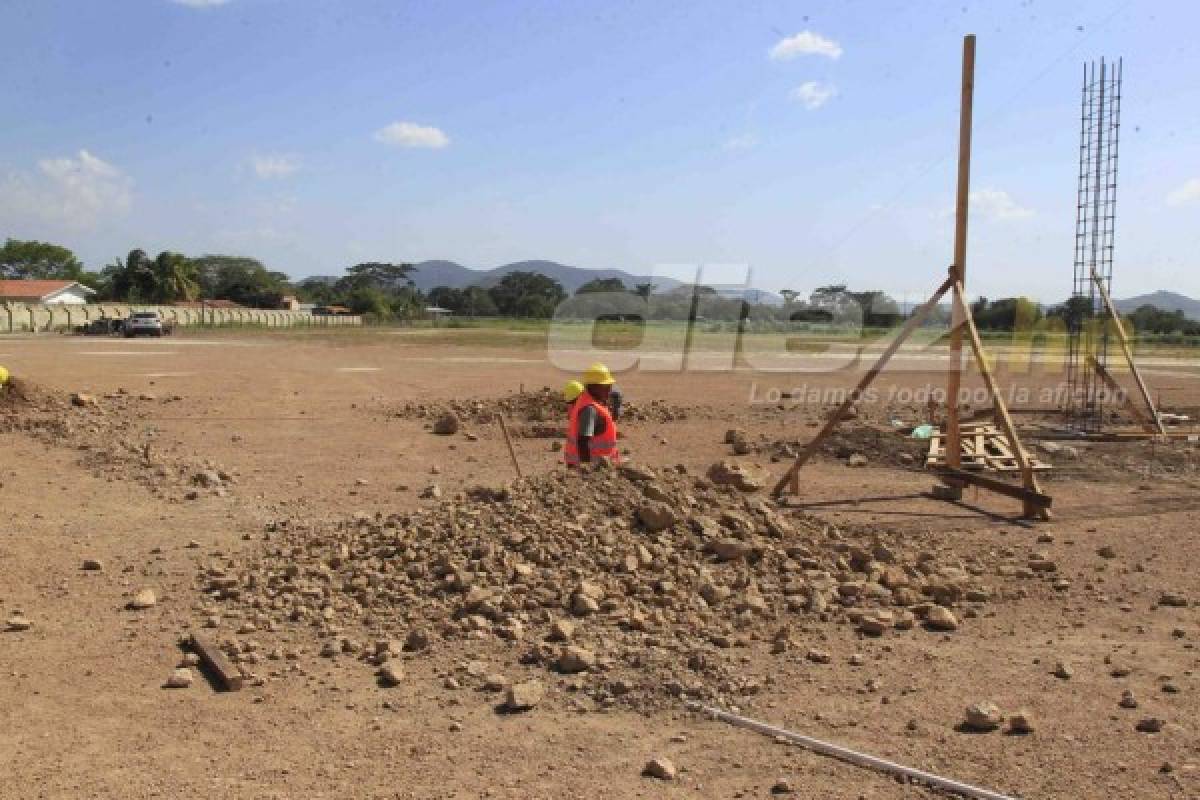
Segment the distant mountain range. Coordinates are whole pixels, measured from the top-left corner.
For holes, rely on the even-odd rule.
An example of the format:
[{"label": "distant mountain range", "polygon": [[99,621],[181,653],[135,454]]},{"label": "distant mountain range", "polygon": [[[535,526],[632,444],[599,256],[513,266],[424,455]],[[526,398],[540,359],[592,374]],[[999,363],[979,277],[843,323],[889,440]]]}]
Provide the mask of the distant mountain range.
[{"label": "distant mountain range", "polygon": [[1181,311],[1185,317],[1200,321],[1200,301],[1175,292],[1160,290],[1155,292],[1124,299],[1115,299],[1114,303],[1119,311],[1123,313],[1128,313],[1132,312],[1142,305],[1152,305],[1161,310],[1170,312]]},{"label": "distant mountain range", "polygon": [[654,283],[658,292],[667,291],[680,285],[679,281],[666,277],[637,275],[618,269],[592,269],[576,267],[545,260],[534,260],[515,262],[484,270],[469,268],[455,262],[443,260],[431,260],[415,264],[415,271],[411,276],[417,288],[427,291],[439,286],[462,288],[475,285],[487,288],[495,285],[507,274],[519,271],[540,273],[559,282],[569,294],[590,280],[614,278],[620,279],[630,290],[640,283]]}]

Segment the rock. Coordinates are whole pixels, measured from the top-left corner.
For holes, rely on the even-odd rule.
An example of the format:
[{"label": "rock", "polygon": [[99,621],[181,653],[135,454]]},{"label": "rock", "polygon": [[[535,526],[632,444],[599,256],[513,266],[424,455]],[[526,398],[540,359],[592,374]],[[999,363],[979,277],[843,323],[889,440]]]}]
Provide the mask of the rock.
[{"label": "rock", "polygon": [[433,425],[433,433],[441,435],[450,435],[458,432],[460,428],[460,420],[454,413],[446,413],[439,417]]},{"label": "rock", "polygon": [[957,619],[953,613],[948,609],[939,605],[934,605],[927,612],[925,616],[925,621],[928,628],[935,631],[939,631],[948,632],[957,630],[959,624]]},{"label": "rock", "polygon": [[708,551],[715,555],[722,561],[731,561],[743,558],[749,553],[751,549],[749,545],[739,540],[731,538],[726,538],[709,542],[707,546]]},{"label": "rock", "polygon": [[28,618],[18,613],[10,615],[6,622],[6,630],[12,632],[19,632],[28,630],[32,627],[32,623]]},{"label": "rock", "polygon": [[540,681],[533,680],[511,684],[507,689],[503,707],[509,711],[514,712],[527,711],[532,709],[540,703],[544,696],[544,686]]},{"label": "rock", "polygon": [[1105,545],[1097,549],[1097,555],[1106,559],[1113,559],[1117,556],[1115,549],[1110,545]]},{"label": "rock", "polygon": [[485,676],[483,683],[483,688],[488,691],[497,692],[503,690],[508,685],[508,681],[506,677],[498,673],[492,673]]},{"label": "rock", "polygon": [[203,488],[214,488],[220,486],[221,482],[219,474],[214,470],[203,470],[193,474],[192,479],[192,483]]},{"label": "rock", "polygon": [[727,429],[725,434],[724,443],[729,444],[733,444],[739,440],[746,439],[748,435],[746,430],[738,428]]},{"label": "rock", "polygon": [[1184,595],[1172,592],[1165,592],[1160,595],[1158,604],[1162,606],[1185,608],[1189,605],[1188,599]]},{"label": "rock", "polygon": [[776,795],[783,794],[790,794],[795,791],[793,786],[787,779],[780,779],[773,784],[770,790],[771,793]]},{"label": "rock", "polygon": [[732,450],[735,455],[746,455],[753,452],[753,448],[748,440],[739,438],[732,443]]},{"label": "rock", "polygon": [[557,669],[561,672],[571,674],[586,671],[596,664],[596,657],[590,650],[577,646],[567,646],[562,652],[556,662]]},{"label": "rock", "polygon": [[724,485],[733,486],[741,491],[748,492],[758,491],[764,487],[766,477],[760,471],[732,461],[722,461],[711,465],[706,474],[709,480],[716,485]]},{"label": "rock", "polygon": [[181,667],[174,670],[168,678],[165,684],[165,688],[187,688],[191,686],[194,679],[194,675],[191,669],[186,667]]},{"label": "rock", "polygon": [[1154,717],[1140,719],[1135,726],[1135,730],[1139,732],[1152,734],[1161,732],[1165,726],[1165,720]]},{"label": "rock", "polygon": [[659,502],[644,504],[638,511],[638,518],[648,531],[655,532],[662,531],[674,524],[676,518],[673,509],[665,503]]},{"label": "rock", "polygon": [[1070,679],[1074,673],[1072,667],[1065,662],[1059,661],[1056,665],[1053,673],[1055,677],[1066,680]]},{"label": "rock", "polygon": [[853,453],[847,460],[847,466],[856,468],[861,467],[865,467],[869,462],[868,458],[864,455],[860,453]]},{"label": "rock", "polygon": [[578,616],[587,616],[598,612],[600,609],[599,603],[593,598],[585,594],[578,592],[572,596],[571,612]]},{"label": "rock", "polygon": [[103,571],[103,565],[101,561],[94,559],[84,559],[80,568],[85,571]]},{"label": "rock", "polygon": [[825,651],[817,649],[811,649],[805,654],[808,661],[819,664],[827,664],[831,662],[831,657],[829,653]]},{"label": "rock", "polygon": [[1118,704],[1121,708],[1130,709],[1134,709],[1138,707],[1138,703],[1131,689],[1125,689]]},{"label": "rock", "polygon": [[428,633],[422,629],[418,628],[414,628],[407,634],[403,648],[405,651],[417,652],[425,650],[430,646],[430,639]]},{"label": "rock", "polygon": [[864,615],[860,621],[859,626],[859,630],[863,633],[870,636],[882,636],[892,625],[892,615],[887,612],[881,612],[879,613]]},{"label": "rock", "polygon": [[1035,725],[1031,714],[1027,711],[1023,709],[1013,714],[1009,717],[1009,732],[1013,734],[1022,735],[1033,733],[1035,729]]},{"label": "rock", "polygon": [[420,498],[435,499],[440,499],[442,496],[442,491],[439,485],[435,484],[429,484],[420,494]]},{"label": "rock", "polygon": [[550,632],[548,638],[552,641],[559,641],[564,642],[570,640],[574,634],[575,630],[575,625],[571,621],[563,619],[557,619],[550,625]]},{"label": "rock", "polygon": [[127,607],[132,610],[143,610],[151,608],[157,604],[157,598],[155,592],[151,589],[145,588],[138,591],[128,603]]},{"label": "rock", "polygon": [[98,406],[98,401],[96,397],[88,393],[75,392],[70,395],[71,404],[77,407],[94,407]]},{"label": "rock", "polygon": [[677,774],[677,770],[674,764],[668,759],[664,757],[656,757],[647,762],[643,769],[642,774],[649,777],[667,781],[674,780]]},{"label": "rock", "polygon": [[977,702],[966,707],[963,725],[968,730],[979,732],[986,732],[995,730],[1003,721],[1003,716],[997,706],[990,702]]},{"label": "rock", "polygon": [[401,665],[394,661],[388,661],[379,671],[379,675],[380,683],[386,687],[394,687],[399,685],[404,681],[405,674]]},{"label": "rock", "polygon": [[200,657],[195,653],[189,652],[184,654],[181,660],[180,666],[185,667],[198,667],[200,664]]}]

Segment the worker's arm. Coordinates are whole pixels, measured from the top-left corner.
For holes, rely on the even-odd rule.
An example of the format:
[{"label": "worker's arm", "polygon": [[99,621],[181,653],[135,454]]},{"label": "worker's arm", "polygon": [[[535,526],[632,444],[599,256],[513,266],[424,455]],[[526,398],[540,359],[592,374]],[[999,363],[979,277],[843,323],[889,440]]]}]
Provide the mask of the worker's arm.
[{"label": "worker's arm", "polygon": [[621,410],[623,402],[623,396],[620,390],[614,385],[611,390],[608,401],[610,412],[614,421],[620,420]]},{"label": "worker's arm", "polygon": [[590,446],[590,441],[595,432],[597,421],[597,413],[594,407],[589,406],[582,409],[579,413],[576,444],[581,463],[590,463],[591,459]]}]

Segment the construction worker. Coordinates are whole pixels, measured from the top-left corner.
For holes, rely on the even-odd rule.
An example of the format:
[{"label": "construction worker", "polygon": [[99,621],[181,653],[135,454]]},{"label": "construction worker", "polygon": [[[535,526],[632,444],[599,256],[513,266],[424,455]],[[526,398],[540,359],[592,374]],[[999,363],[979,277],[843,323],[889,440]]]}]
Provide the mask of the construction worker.
[{"label": "construction worker", "polygon": [[584,386],[580,381],[572,380],[566,383],[563,389],[562,396],[567,405],[568,411],[584,390]]},{"label": "construction worker", "polygon": [[569,410],[567,438],[564,449],[564,460],[568,467],[590,462],[597,458],[606,458],[615,463],[619,462],[617,443],[617,430],[614,417],[607,404],[615,381],[609,369],[604,364],[596,363],[589,367],[582,376],[583,390]]},{"label": "construction worker", "polygon": [[0,387],[2,387],[7,383],[9,378],[9,374],[8,370],[4,367],[0,365]]}]

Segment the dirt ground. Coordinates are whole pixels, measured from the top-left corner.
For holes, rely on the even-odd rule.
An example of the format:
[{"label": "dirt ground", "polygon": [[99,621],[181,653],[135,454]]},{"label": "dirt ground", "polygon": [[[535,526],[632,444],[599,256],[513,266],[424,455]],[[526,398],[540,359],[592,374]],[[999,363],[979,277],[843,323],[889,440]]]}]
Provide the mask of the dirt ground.
[{"label": "dirt ground", "polygon": [[[494,797],[766,797],[788,788],[799,798],[927,798],[938,793],[713,721],[674,702],[604,705],[569,677],[523,661],[504,643],[403,655],[405,680],[389,689],[355,659],[329,659],[303,648],[294,673],[279,669],[239,692],[218,692],[203,678],[184,690],[162,688],[181,658],[180,636],[199,629],[208,598],[196,574],[214,559],[253,563],[273,544],[268,532],[282,520],[315,525],[455,504],[460,490],[512,482],[512,466],[498,427],[481,416],[450,437],[432,434],[428,417],[403,411],[406,405],[468,403],[559,386],[566,379],[535,346],[466,343],[379,331],[359,335],[189,334],[158,342],[44,336],[0,339],[0,363],[46,392],[46,408],[0,407],[0,622],[20,615],[30,627],[0,631],[0,797]],[[1200,591],[1194,539],[1200,518],[1200,444],[1090,444],[1060,466],[1045,483],[1055,502],[1052,522],[1019,521],[1015,501],[969,490],[961,505],[934,501],[916,448],[897,434],[894,452],[877,431],[921,422],[922,403],[904,398],[863,405],[839,441],[802,472],[802,491],[781,513],[954,551],[968,564],[1053,562],[1058,584],[1017,569],[986,575],[995,597],[955,607],[962,624],[951,634],[918,628],[871,637],[826,615],[771,619],[791,626],[793,646],[776,653],[765,623],[722,657],[757,688],[724,699],[755,719],[1022,798],[1200,798]],[[739,370],[685,373],[635,371],[618,376],[629,403],[647,413],[622,427],[623,443],[640,464],[702,475],[712,462],[732,457],[725,429],[743,428],[754,447],[738,458],[778,476],[788,461],[778,448],[805,442],[820,424],[822,406],[766,397],[767,386],[844,387],[856,377],[841,373],[778,377]],[[454,679],[468,658],[481,658],[510,681],[538,679],[547,687],[547,699],[526,714],[497,713],[500,695]],[[970,733],[960,730],[966,705],[984,701],[1032,715],[1033,734]],[[550,437],[518,434],[515,453],[528,476],[561,471]],[[1200,370],[1184,363],[1170,369],[1170,399],[1180,407],[1200,407]],[[914,390],[943,378],[937,367],[884,376],[881,386]],[[675,781],[644,777],[641,768],[653,757],[667,757],[679,770]],[[153,588],[158,603],[142,612],[125,608],[139,589]],[[865,447],[866,467],[848,467],[845,453]],[[1134,729],[1148,717],[1166,722],[1157,734]],[[70,405],[69,392],[89,393],[96,404]],[[1040,386],[1054,376],[1009,378]],[[1069,679],[1053,675],[1058,661],[1070,665]],[[828,664],[805,657],[814,648],[829,655]],[[1129,689],[1138,707],[1119,705]]]}]

